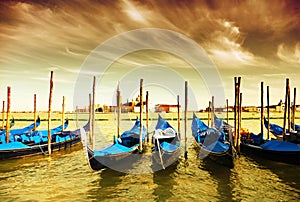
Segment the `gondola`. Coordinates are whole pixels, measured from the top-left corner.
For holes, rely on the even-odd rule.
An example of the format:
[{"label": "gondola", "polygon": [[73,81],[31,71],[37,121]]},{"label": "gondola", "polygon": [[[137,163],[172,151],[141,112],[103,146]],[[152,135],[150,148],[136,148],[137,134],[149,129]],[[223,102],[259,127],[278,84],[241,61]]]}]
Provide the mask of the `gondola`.
[{"label": "gondola", "polygon": [[[17,140],[13,142],[2,144],[0,146],[0,160],[10,159],[14,158],[18,158],[28,156],[42,154],[47,154],[48,150],[48,139],[46,135],[47,130],[42,130],[40,131],[34,131],[26,140],[22,141]],[[62,131],[62,124],[61,126],[51,129],[52,140],[51,143],[51,151],[59,150],[63,148],[71,147],[71,146],[76,144],[80,142],[81,137],[80,133],[80,129],[72,131]],[[68,128],[67,127],[69,123],[67,119],[64,124],[64,128]],[[89,122],[83,127],[88,131],[89,126]]]},{"label": "gondola", "polygon": [[[124,132],[118,139],[114,137],[114,142],[109,146],[102,149],[96,149],[94,150],[88,145],[86,140],[84,140],[84,146],[88,160],[89,165],[91,169],[96,171],[104,168],[108,168],[119,171],[124,172],[129,169],[132,165],[137,160],[137,156],[141,155],[135,155],[138,151],[140,131],[141,124],[139,119],[137,119],[133,127],[129,130]],[[144,126],[142,128],[142,141],[144,141],[146,134],[146,130]]]},{"label": "gondola", "polygon": [[152,169],[157,170],[161,169],[162,168],[164,169],[169,166],[176,162],[179,158],[182,152],[182,148],[180,146],[180,139],[179,135],[173,127],[164,119],[159,115],[158,118],[153,137],[154,148],[153,149],[153,162]]},{"label": "gondola", "polygon": [[[285,139],[286,141],[298,144],[300,143],[300,129],[299,125],[295,125],[295,129],[297,130],[291,130],[290,133],[287,129],[286,132]],[[281,126],[274,124],[270,123],[270,131],[273,135],[279,139],[283,139],[283,128]],[[264,116],[264,124],[267,129],[268,127],[268,121]],[[292,127],[290,128],[293,128],[294,124],[291,124]]]},{"label": "gondola", "polygon": [[256,157],[259,157],[268,159],[280,162],[284,162],[286,163],[300,165],[300,146],[294,143],[286,141],[280,140],[263,140],[263,135],[261,134],[255,135],[257,134],[250,133],[248,134],[242,134],[241,139],[240,149],[242,153]]},{"label": "gondola", "polygon": [[[24,136],[30,135],[32,131],[34,128],[34,123],[31,124],[23,128],[15,129],[11,129],[9,132],[9,141],[11,142],[20,141],[21,136],[26,137]],[[4,131],[0,131],[0,144],[3,143],[5,143],[6,137],[6,130],[2,130]],[[38,117],[36,121],[36,126],[37,128],[40,124],[40,117]],[[14,118],[13,120],[13,125],[14,123]]]},{"label": "gondola", "polygon": [[300,131],[300,125],[292,123],[291,122],[291,127],[295,129],[296,131]]},{"label": "gondola", "polygon": [[209,127],[194,114],[192,124],[192,134],[194,138],[194,142],[197,148],[200,149],[199,156],[202,160],[207,157],[216,162],[230,168],[234,168],[234,161],[235,155],[233,147],[232,141],[227,140],[224,132],[219,129]]},{"label": "gondola", "polygon": [[[14,126],[15,122],[15,120],[13,116],[10,122],[10,128],[12,128]],[[1,134],[3,130],[4,131],[6,126],[1,126],[0,131]]]}]

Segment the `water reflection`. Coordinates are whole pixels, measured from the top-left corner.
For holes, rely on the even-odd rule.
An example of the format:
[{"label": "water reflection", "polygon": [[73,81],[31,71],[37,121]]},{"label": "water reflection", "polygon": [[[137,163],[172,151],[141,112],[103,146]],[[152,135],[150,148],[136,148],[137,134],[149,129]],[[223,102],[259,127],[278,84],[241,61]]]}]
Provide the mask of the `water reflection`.
[{"label": "water reflection", "polygon": [[288,185],[294,188],[297,193],[300,194],[300,167],[296,165],[294,165],[278,162],[265,159],[258,157],[247,157],[248,159],[257,165],[259,169],[263,169],[271,171],[273,173],[278,176],[278,178],[284,182],[284,184]]},{"label": "water reflection", "polygon": [[100,171],[93,173],[98,176],[97,177],[94,181],[92,181],[90,186],[91,188],[89,191],[88,198],[91,199],[97,199],[95,200],[104,199],[111,199],[116,198],[116,193],[118,185],[121,184],[123,179],[126,174],[121,172],[116,171],[108,168],[107,168]]},{"label": "water reflection", "polygon": [[210,159],[206,158],[202,160],[200,164],[200,168],[207,171],[210,175],[212,180],[214,180],[217,184],[217,188],[218,196],[221,201],[228,201],[232,200],[232,186],[230,176],[231,178],[231,169],[225,166],[218,164]]},{"label": "water reflection", "polygon": [[173,191],[173,186],[175,186],[177,184],[175,180],[173,179],[176,177],[175,173],[177,168],[178,162],[175,163],[163,170],[156,171],[153,175],[153,182],[158,186],[154,189],[153,194],[156,199],[154,200],[162,202],[166,201],[173,196],[172,189]]}]

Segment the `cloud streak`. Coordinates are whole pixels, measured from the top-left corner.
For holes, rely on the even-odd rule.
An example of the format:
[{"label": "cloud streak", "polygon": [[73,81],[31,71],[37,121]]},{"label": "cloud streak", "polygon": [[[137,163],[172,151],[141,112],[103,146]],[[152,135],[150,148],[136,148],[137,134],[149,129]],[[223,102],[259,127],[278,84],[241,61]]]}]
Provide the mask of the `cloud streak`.
[{"label": "cloud streak", "polygon": [[[50,1],[22,0],[0,1],[0,70],[3,83],[10,81],[14,72],[16,77],[22,75],[27,78],[45,78],[49,73],[49,69],[56,67],[61,80],[65,79],[76,83],[76,76],[80,71],[80,67],[89,53],[102,43],[119,34],[141,28],[159,28],[172,30],[189,37],[204,48],[219,69],[225,86],[231,86],[233,76],[240,75],[251,76],[256,75],[254,82],[258,83],[265,78],[271,81],[272,77],[266,75],[288,75],[290,71],[299,74],[300,34],[300,4],[298,0],[250,1],[222,1],[210,0],[156,1],[152,0],[140,1],[131,0],[117,1],[96,0]],[[148,63],[155,63],[180,68],[190,68],[172,55],[156,53],[150,51],[141,55],[133,53],[116,61],[118,68],[126,68],[126,66],[142,66]],[[96,72],[90,71],[80,72],[91,77]],[[44,80],[36,80],[37,85]],[[136,43],[143,43],[143,41],[136,41]],[[29,72],[23,72],[24,68]]]}]

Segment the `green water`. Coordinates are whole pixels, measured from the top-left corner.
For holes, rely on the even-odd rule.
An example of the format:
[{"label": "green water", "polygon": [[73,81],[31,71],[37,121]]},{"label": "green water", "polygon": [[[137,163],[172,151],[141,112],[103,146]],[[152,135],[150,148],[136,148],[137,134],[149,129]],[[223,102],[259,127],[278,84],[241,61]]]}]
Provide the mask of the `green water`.
[{"label": "green water", "polygon": [[[135,174],[127,174],[108,169],[96,172],[91,171],[88,166],[81,145],[55,153],[50,157],[44,155],[4,161],[0,161],[0,201],[117,201],[298,201],[300,197],[300,167],[261,159],[252,159],[242,155],[235,161],[235,168],[229,169],[208,160],[198,160],[198,154],[191,144],[192,138],[189,129],[188,131],[188,159],[180,158],[177,164],[155,173]],[[96,136],[96,146],[100,148],[109,144],[115,131],[113,123],[108,121],[97,122]],[[259,122],[254,120],[245,120],[242,124],[255,132],[259,131]],[[129,129],[134,122],[124,120],[121,124],[121,130]],[[154,123],[149,123],[149,129],[154,128]],[[169,122],[176,126],[176,121]],[[144,162],[139,162],[142,168]],[[70,127],[75,127],[73,122]],[[188,123],[188,129],[190,128],[190,123]]]}]

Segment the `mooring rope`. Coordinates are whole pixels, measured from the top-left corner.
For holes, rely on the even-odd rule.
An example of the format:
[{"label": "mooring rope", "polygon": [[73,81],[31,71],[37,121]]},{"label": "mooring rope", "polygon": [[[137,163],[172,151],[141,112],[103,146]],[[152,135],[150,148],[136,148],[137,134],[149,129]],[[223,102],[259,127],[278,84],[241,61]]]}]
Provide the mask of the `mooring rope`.
[{"label": "mooring rope", "polygon": [[44,155],[47,155],[43,150],[40,144],[39,143],[39,147],[41,151]]}]

